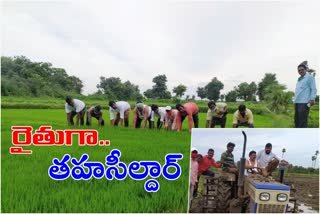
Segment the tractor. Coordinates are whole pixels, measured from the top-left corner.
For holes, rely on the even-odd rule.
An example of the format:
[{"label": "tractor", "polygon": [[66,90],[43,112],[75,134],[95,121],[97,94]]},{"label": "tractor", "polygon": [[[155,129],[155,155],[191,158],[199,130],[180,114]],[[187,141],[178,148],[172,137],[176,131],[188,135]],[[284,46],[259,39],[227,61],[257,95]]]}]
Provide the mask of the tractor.
[{"label": "tractor", "polygon": [[[277,181],[270,177],[265,177],[260,174],[248,174],[248,176],[244,176],[245,166],[245,155],[247,138],[246,133],[242,131],[244,138],[244,145],[241,159],[238,163],[239,175],[222,171],[216,173],[214,177],[207,176],[203,176],[202,201],[201,199],[202,212],[212,212],[225,213],[229,212],[242,213],[248,212],[253,213],[283,213],[288,212],[288,205],[290,197],[290,186],[289,186]],[[283,179],[283,172],[282,177]]]}]

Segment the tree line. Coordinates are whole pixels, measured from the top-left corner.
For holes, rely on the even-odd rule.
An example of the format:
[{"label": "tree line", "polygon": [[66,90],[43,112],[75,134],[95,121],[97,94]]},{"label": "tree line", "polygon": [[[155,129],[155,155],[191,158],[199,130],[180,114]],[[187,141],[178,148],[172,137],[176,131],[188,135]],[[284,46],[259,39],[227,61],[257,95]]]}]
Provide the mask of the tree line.
[{"label": "tree line", "polygon": [[79,94],[82,92],[83,84],[81,80],[77,77],[73,76],[69,76],[63,68],[57,68],[53,67],[51,63],[45,62],[33,62],[24,56],[11,57],[7,57],[1,56],[1,96],[34,96],[36,97],[40,96],[63,97],[67,94]]},{"label": "tree line", "polygon": [[[1,82],[2,96],[42,96],[63,97],[67,94],[81,95],[83,84],[81,80],[74,76],[69,76],[63,68],[54,68],[51,63],[45,62],[33,62],[24,56],[7,57],[1,56],[1,63],[2,80]],[[274,73],[267,73],[259,83],[251,82],[252,83],[242,82],[226,94],[220,94],[225,85],[215,76],[203,87],[197,87],[197,96],[201,99],[216,100],[224,100],[228,102],[235,102],[238,98],[247,101],[256,101],[258,96],[261,102],[266,100],[271,111],[280,112],[284,112],[292,102],[293,92],[287,91],[285,85],[279,83]],[[140,100],[144,98],[153,99],[176,99],[180,100],[185,94],[187,86],[180,84],[173,88],[172,93],[167,89],[167,78],[165,74],[155,76],[152,80],[153,84],[152,89],[148,89],[142,94],[138,86],[129,81],[124,82],[118,77],[100,77],[100,81],[97,85],[97,92],[91,95],[98,96],[103,96],[109,99],[120,100]],[[196,95],[186,95],[186,100],[194,100]]]}]

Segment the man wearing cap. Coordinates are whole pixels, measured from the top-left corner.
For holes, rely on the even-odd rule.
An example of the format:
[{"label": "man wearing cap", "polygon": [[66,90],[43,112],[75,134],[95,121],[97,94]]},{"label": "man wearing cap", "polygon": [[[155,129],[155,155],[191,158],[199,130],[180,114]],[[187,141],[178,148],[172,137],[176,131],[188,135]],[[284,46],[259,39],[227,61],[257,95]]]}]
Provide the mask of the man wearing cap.
[{"label": "man wearing cap", "polygon": [[67,121],[69,126],[74,125],[74,121],[73,120],[74,116],[76,116],[76,125],[78,126],[80,122],[80,125],[84,125],[84,117],[86,110],[86,106],[84,102],[78,99],[73,99],[72,97],[68,96],[67,96],[65,100],[66,101],[65,105],[65,109],[67,116]]},{"label": "man wearing cap", "polygon": [[146,128],[147,122],[149,122],[149,128],[154,128],[154,113],[151,108],[150,106],[146,105],[141,102],[137,102],[136,105],[135,109],[133,111],[133,128],[140,128],[141,126],[142,120],[143,122],[143,128]]},{"label": "man wearing cap", "polygon": [[230,142],[227,145],[227,151],[221,154],[221,158],[220,162],[222,163],[222,167],[223,171],[229,172],[232,173],[237,173],[237,167],[235,166],[234,157],[232,153],[234,149],[235,145],[234,143]]},{"label": "man wearing cap", "polygon": [[180,131],[182,126],[182,124],[185,118],[188,116],[189,133],[190,131],[191,133],[192,126],[192,122],[194,123],[194,127],[197,128],[198,128],[199,121],[198,114],[199,109],[197,105],[196,104],[192,102],[188,102],[183,105],[182,104],[178,104],[177,103],[176,108],[179,112],[180,117],[177,118],[177,131]]},{"label": "man wearing cap", "polygon": [[[110,121],[111,126],[118,126],[118,125],[120,121],[120,126],[122,126],[124,120],[125,127],[128,127],[129,125],[130,105],[128,102],[124,101],[122,101],[114,102],[116,101],[110,101],[109,103]],[[116,113],[116,119],[114,119],[114,113]]]},{"label": "man wearing cap", "polygon": [[238,110],[234,113],[233,118],[233,128],[238,128],[239,126],[243,126],[251,128],[254,128],[253,115],[251,110],[247,108],[246,107],[245,105],[241,104],[240,106],[239,104]]},{"label": "man wearing cap", "polygon": [[99,105],[95,105],[97,106],[94,106],[89,109],[88,108],[87,115],[87,120],[86,125],[90,126],[91,124],[92,126],[92,117],[96,118],[98,121],[98,125],[100,126],[104,126],[104,121],[102,115],[101,106]]},{"label": "man wearing cap", "polygon": [[282,159],[272,152],[272,145],[271,143],[267,143],[265,146],[265,149],[258,152],[257,159],[258,163],[260,164],[261,168],[263,168],[262,172],[263,176],[267,176],[270,175],[271,177],[272,172],[278,167],[279,163],[280,162],[285,164],[289,164],[288,163],[287,161]]},{"label": "man wearing cap", "polygon": [[215,125],[219,125],[222,127],[220,128],[225,128],[227,117],[227,112],[228,114],[227,108],[227,104],[225,103],[220,102],[216,103],[213,101],[209,101],[208,106],[209,109],[208,110],[206,120],[206,128],[215,128]]},{"label": "man wearing cap", "polygon": [[166,112],[165,107],[158,107],[158,105],[153,104],[152,103],[151,108],[154,113],[154,115],[158,117],[157,124],[157,128],[160,129],[161,129],[163,124],[165,120]]},{"label": "man wearing cap", "polygon": [[179,113],[178,110],[174,109],[173,110],[171,106],[166,106],[165,109],[166,113],[165,118],[165,129],[168,130],[176,130],[177,117],[179,117]]},{"label": "man wearing cap", "polygon": [[307,62],[305,62],[306,64],[301,63],[298,67],[298,72],[300,76],[298,79],[296,86],[295,93],[294,103],[295,105],[295,114],[294,118],[295,128],[307,128],[307,126],[309,111],[310,107],[314,105],[315,103],[316,93],[316,89],[315,78],[311,75],[307,73],[308,67],[306,66]]}]

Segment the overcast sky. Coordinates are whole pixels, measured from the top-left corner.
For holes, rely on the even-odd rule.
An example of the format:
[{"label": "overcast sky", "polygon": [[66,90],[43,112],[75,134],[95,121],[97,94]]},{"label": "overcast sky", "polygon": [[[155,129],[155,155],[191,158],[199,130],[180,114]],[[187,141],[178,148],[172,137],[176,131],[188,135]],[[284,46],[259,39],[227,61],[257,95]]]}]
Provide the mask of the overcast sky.
[{"label": "overcast sky", "polygon": [[[195,147],[200,154],[207,154],[208,148],[212,148],[216,151],[214,157],[216,161],[220,160],[221,155],[226,149],[227,142],[232,142],[236,144],[233,154],[234,152],[235,161],[240,160],[243,150],[243,145],[244,139],[242,134],[242,130],[246,130],[247,138],[246,159],[251,150],[258,152],[263,149],[267,143],[271,143],[273,146],[272,151],[281,158],[282,156],[282,149],[285,148],[286,152],[283,157],[286,160],[295,165],[307,167],[311,167],[311,158],[319,148],[319,129],[253,129],[192,129],[192,143],[191,147]],[[319,161],[318,159],[317,167],[319,167]]]},{"label": "overcast sky", "polygon": [[191,1],[86,1],[2,1],[2,56],[24,55],[34,61],[52,62],[53,66],[65,68],[68,74],[78,76],[84,83],[84,94],[95,92],[100,76],[108,77],[113,76],[120,77],[123,81],[128,80],[139,85],[142,92],[153,86],[152,78],[159,74],[167,74],[169,90],[180,83],[188,86],[187,94],[194,95],[198,86],[203,86],[215,76],[224,83],[225,87],[222,93],[228,92],[241,82],[259,82],[266,72],[276,73],[279,81],[287,86],[289,90],[294,90],[298,76],[296,66],[304,60],[308,60],[310,66],[320,72],[320,29],[319,25],[320,15],[320,1],[271,2]]}]

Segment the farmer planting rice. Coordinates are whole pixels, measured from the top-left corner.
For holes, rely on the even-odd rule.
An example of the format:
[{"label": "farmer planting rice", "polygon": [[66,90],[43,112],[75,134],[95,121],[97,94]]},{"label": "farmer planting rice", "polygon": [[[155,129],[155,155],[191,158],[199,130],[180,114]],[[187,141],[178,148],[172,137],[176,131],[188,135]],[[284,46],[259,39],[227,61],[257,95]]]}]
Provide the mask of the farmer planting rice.
[{"label": "farmer planting rice", "polygon": [[194,127],[197,128],[198,128],[199,121],[198,114],[199,109],[197,105],[196,104],[192,102],[188,102],[183,105],[182,104],[178,104],[177,103],[176,108],[179,112],[180,117],[178,117],[177,124],[177,131],[180,131],[181,129],[182,124],[185,118],[188,116],[189,133],[190,131],[191,133],[192,126],[192,122],[194,123]]},{"label": "farmer planting rice", "polygon": [[[122,101],[114,102],[116,101],[110,101],[109,103],[110,121],[111,126],[118,126],[118,125],[120,121],[120,126],[123,126],[123,120],[126,128],[127,127],[129,126],[130,105],[128,102],[124,101]],[[116,118],[114,118],[114,113],[116,113]]]},{"label": "farmer planting rice", "polygon": [[170,106],[166,106],[165,111],[166,111],[165,122],[165,129],[168,130],[176,130],[177,118],[179,115],[179,114],[178,110],[170,108],[172,107]]},{"label": "farmer planting rice", "polygon": [[67,96],[65,100],[66,101],[65,105],[65,109],[67,116],[67,121],[69,126],[74,125],[74,121],[73,120],[74,116],[76,116],[76,125],[78,126],[80,122],[80,125],[84,125],[84,117],[86,109],[86,106],[84,102],[78,99],[74,99],[69,96]]},{"label": "farmer planting rice", "polygon": [[219,125],[222,127],[220,128],[225,128],[227,117],[227,112],[228,114],[227,108],[227,104],[222,102],[215,103],[214,101],[210,101],[208,104],[208,110],[206,120],[206,128],[215,128],[215,125]]},{"label": "farmer planting rice", "polygon": [[86,125],[92,125],[92,117],[96,118],[98,121],[98,125],[100,126],[104,126],[104,121],[102,115],[101,106],[99,105],[95,105],[97,106],[94,106],[89,109],[88,108],[87,115],[87,120]]},{"label": "farmer planting rice", "polygon": [[136,106],[133,112],[133,128],[140,128],[141,126],[142,121],[143,121],[143,125],[142,128],[146,128],[147,122],[149,123],[149,128],[154,128],[154,114],[150,106],[146,105],[141,102],[137,102],[136,105]]},{"label": "farmer planting rice", "polygon": [[165,121],[166,113],[166,107],[158,107],[157,105],[153,104],[152,103],[151,108],[154,113],[154,115],[158,117],[157,124],[157,128],[160,129],[161,129],[162,126]]},{"label": "farmer planting rice", "polygon": [[234,113],[233,118],[233,128],[238,128],[239,126],[243,126],[251,128],[254,128],[254,124],[252,111],[244,106],[246,105],[241,104],[240,106],[239,104],[238,110]]}]

